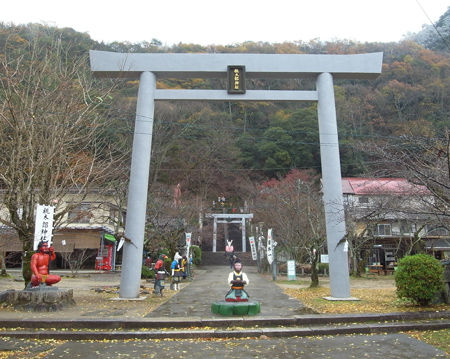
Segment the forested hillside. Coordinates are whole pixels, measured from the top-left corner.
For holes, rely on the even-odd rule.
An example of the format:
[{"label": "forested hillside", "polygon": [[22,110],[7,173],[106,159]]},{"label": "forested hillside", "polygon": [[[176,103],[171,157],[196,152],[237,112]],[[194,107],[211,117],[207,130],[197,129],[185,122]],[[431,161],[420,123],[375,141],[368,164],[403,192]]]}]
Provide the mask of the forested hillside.
[{"label": "forested hillside", "polygon": [[[348,41],[323,42],[319,41],[284,43],[249,42],[225,46],[186,44],[181,43],[168,47],[155,39],[136,44],[118,42],[107,44],[95,42],[88,35],[69,29],[57,29],[35,24],[26,26],[0,25],[0,57],[5,52],[28,41],[37,34],[59,38],[62,43],[70,43],[73,58],[86,56],[89,49],[124,52],[268,53],[285,54],[346,54],[384,51],[383,72],[377,80],[335,80],[335,90],[343,176],[355,176],[373,173],[379,169],[370,155],[359,150],[359,143],[385,142],[402,135],[432,138],[441,134],[450,127],[450,52],[449,43],[450,15],[448,10],[438,22],[439,33],[427,27],[423,32],[397,43],[359,43]],[[156,110],[151,172],[152,185],[182,183],[183,190],[197,195],[204,199],[216,197],[219,192],[239,198],[239,191],[252,182],[260,182],[269,178],[283,176],[292,169],[314,169],[320,172],[319,140],[316,104],[258,102],[248,103],[202,103],[162,102],[157,105]],[[138,82],[125,80],[119,84],[111,95],[112,101],[103,109],[109,125],[101,135],[121,144],[120,151],[126,151],[124,144],[131,143]],[[257,79],[247,82],[247,89],[314,89],[315,84],[311,79],[289,80],[275,80]],[[191,79],[181,80],[169,79],[157,82],[160,88],[226,88],[225,82],[218,79]],[[123,161],[124,168],[130,161]]]}]

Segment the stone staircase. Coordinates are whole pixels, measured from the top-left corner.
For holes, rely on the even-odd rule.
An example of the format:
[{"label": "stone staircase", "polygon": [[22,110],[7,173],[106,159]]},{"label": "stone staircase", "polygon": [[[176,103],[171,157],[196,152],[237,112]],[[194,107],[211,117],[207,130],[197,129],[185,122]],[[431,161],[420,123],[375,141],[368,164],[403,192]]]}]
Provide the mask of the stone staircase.
[{"label": "stone staircase", "polygon": [[[225,255],[224,251],[211,252],[209,251],[203,251],[202,254],[202,260],[201,265],[228,265],[228,260]],[[235,252],[235,255],[240,259],[244,266],[256,266],[257,262],[252,259],[251,252]]]},{"label": "stone staircase", "polygon": [[245,317],[240,316],[212,318],[163,318],[118,319],[110,318],[88,319],[58,319],[30,318],[25,320],[11,319],[0,319],[0,335],[4,338],[63,340],[88,340],[92,342],[96,340],[118,340],[137,339],[146,340],[220,338],[267,338],[343,335],[356,334],[395,333],[409,331],[425,331],[450,329],[449,312],[440,312],[381,313],[328,314],[297,315],[289,318],[273,317],[266,318],[257,316]]}]

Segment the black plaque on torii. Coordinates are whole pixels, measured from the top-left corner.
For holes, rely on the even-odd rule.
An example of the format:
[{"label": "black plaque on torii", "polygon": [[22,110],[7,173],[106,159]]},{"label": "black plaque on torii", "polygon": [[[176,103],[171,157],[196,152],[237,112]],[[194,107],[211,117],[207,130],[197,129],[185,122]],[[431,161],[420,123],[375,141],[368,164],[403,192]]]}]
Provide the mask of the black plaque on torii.
[{"label": "black plaque on torii", "polygon": [[227,89],[229,94],[245,94],[246,90],[245,83],[245,66],[239,65],[228,65],[227,70],[228,87]]}]

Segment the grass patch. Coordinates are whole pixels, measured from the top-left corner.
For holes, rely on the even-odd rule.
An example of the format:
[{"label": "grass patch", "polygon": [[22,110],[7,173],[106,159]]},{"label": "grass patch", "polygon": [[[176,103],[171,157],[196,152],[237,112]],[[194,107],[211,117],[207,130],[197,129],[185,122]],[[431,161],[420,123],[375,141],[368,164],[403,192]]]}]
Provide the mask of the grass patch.
[{"label": "grass patch", "polygon": [[450,305],[443,304],[420,307],[406,301],[397,299],[395,288],[379,289],[371,289],[367,288],[355,289],[351,289],[351,296],[361,299],[358,301],[329,301],[322,298],[330,295],[330,288],[318,287],[316,288],[285,289],[285,293],[291,297],[296,298],[308,307],[319,313],[332,313],[336,314],[353,313],[385,313],[394,312],[427,311],[441,311],[450,310]]},{"label": "grass patch", "polygon": [[450,355],[450,329],[441,329],[443,330],[427,331],[420,332],[416,331],[404,332],[406,334],[426,343],[440,349]]}]

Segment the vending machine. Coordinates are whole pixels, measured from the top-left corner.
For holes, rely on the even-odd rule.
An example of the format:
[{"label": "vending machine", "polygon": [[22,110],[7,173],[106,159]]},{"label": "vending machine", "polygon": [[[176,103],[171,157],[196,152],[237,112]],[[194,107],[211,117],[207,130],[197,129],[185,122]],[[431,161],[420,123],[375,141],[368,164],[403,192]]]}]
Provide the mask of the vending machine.
[{"label": "vending machine", "polygon": [[96,270],[111,270],[112,268],[113,246],[114,245],[104,245],[103,248],[99,248],[98,254],[96,258]]},{"label": "vending machine", "polygon": [[109,271],[111,270],[115,270],[115,248],[116,242],[115,237],[109,234],[103,234],[101,238],[100,247],[97,254],[95,266],[95,270],[105,270]]}]

